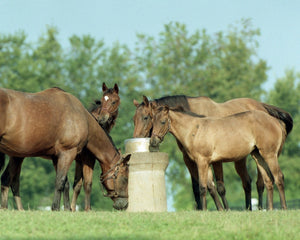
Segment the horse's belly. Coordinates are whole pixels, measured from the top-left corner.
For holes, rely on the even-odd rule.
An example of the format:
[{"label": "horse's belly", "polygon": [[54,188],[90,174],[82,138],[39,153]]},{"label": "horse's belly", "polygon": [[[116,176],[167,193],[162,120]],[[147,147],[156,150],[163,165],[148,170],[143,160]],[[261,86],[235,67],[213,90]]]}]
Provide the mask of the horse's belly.
[{"label": "horse's belly", "polygon": [[23,141],[19,139],[18,140],[7,138],[5,136],[1,139],[0,144],[0,152],[2,152],[10,156],[20,157],[39,156],[49,156],[53,155],[54,151],[53,146],[47,142],[40,139],[38,140],[34,139],[26,140]]},{"label": "horse's belly", "polygon": [[214,152],[213,150],[211,161],[214,162],[220,161],[225,162],[237,161],[242,159],[244,158],[252,152],[255,144],[239,142],[241,143],[231,143],[231,145],[226,146],[224,145],[220,147],[215,148]]}]

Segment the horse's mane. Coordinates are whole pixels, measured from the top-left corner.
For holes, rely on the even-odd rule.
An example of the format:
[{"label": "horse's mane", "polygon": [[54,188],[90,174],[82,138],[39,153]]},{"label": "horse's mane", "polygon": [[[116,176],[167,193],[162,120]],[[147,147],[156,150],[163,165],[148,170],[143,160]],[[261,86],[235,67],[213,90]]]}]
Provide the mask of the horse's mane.
[{"label": "horse's mane", "polygon": [[157,99],[152,100],[155,101],[158,105],[163,106],[161,105],[166,105],[170,107],[174,107],[181,106],[185,111],[189,111],[190,109],[190,107],[187,100],[187,96],[183,95],[176,95],[172,96],[167,96]]},{"label": "horse's mane", "polygon": [[66,92],[65,90],[59,87],[55,86],[56,87],[52,87],[52,89],[56,89],[61,91]]},{"label": "horse's mane", "polygon": [[207,116],[203,115],[200,115],[190,111],[186,111],[182,106],[178,106],[170,108],[171,111],[178,112],[194,117],[196,117],[203,118]]},{"label": "horse's mane", "polygon": [[95,100],[90,106],[88,109],[89,112],[93,112],[95,110],[99,107],[101,107],[101,100]]}]

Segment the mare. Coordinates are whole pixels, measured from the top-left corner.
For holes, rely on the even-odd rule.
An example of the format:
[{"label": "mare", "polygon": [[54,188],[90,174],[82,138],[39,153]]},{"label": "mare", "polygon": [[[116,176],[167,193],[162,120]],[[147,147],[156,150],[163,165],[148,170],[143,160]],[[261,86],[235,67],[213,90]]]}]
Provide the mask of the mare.
[{"label": "mare", "polygon": [[[136,107],[136,111],[133,119],[135,127],[133,137],[147,137],[151,136],[152,128],[152,119],[150,103],[160,106],[165,105],[172,107],[181,106],[186,111],[190,111],[200,115],[216,117],[221,117],[228,116],[233,114],[250,110],[257,110],[265,112],[281,121],[285,123],[287,134],[290,132],[293,126],[293,121],[289,113],[279,108],[247,98],[238,98],[227,101],[223,103],[217,103],[207,97],[190,97],[183,95],[176,96],[168,96],[150,101],[144,95],[142,104],[134,100],[134,104]],[[248,173],[246,165],[246,156],[238,161],[234,162],[236,170],[242,181],[243,187],[245,194],[246,209],[252,210],[251,201],[251,179]],[[198,178],[199,178],[195,163],[191,160],[178,141],[177,143],[183,154],[184,161],[191,175],[193,191],[195,199],[197,205],[196,208],[201,209],[199,198],[199,187]],[[225,195],[226,194],[223,176],[222,162],[216,162],[212,164],[214,171],[217,184],[217,190],[222,199],[225,208],[228,209],[228,204]],[[262,199],[264,188],[264,183],[259,171],[257,171],[258,173],[256,184],[259,198],[259,208],[262,209],[263,202]],[[210,184],[207,186],[214,188],[213,179],[209,178]],[[213,189],[209,191],[216,202]]]},{"label": "mare", "polygon": [[[7,176],[9,185],[1,186],[1,191],[7,191],[12,182],[19,179],[22,161],[26,157],[35,157],[37,156],[52,160],[56,171],[56,175],[54,197],[52,205],[52,210],[59,210],[60,206],[61,194],[64,190],[65,184],[67,180],[67,172],[72,162],[79,153],[86,149],[91,152],[100,163],[102,170],[101,181],[109,196],[114,202],[113,207],[119,209],[125,209],[128,204],[127,182],[128,176],[128,162],[131,155],[127,155],[124,159],[116,148],[111,139],[107,134],[99,125],[92,115],[88,112],[77,98],[70,94],[58,88],[52,88],[36,93],[27,93],[1,88],[0,93],[0,152],[6,154],[11,157],[8,166]],[[2,192],[2,196],[7,195]]]},{"label": "mare", "polygon": [[278,163],[278,159],[287,135],[285,127],[283,124],[264,112],[255,110],[244,112],[221,118],[213,117],[202,117],[193,113],[189,113],[176,109],[172,109],[166,106],[158,107],[153,106],[153,129],[150,144],[155,147],[162,141],[167,132],[170,132],[182,146],[189,157],[196,165],[198,171],[200,190],[200,202],[203,210],[207,209],[206,197],[208,172],[209,165],[215,162],[221,162],[238,161],[250,154],[254,158],[262,177],[267,190],[267,206],[269,210],[273,210],[273,186],[275,182],[279,191],[280,200],[282,209],[286,209],[286,201],[284,191],[284,179]]},{"label": "mare", "polygon": [[[101,100],[96,100],[92,106],[89,111],[96,120],[105,131],[109,133],[115,124],[118,114],[118,108],[120,104],[119,89],[116,83],[113,88],[108,88],[104,82],[102,88],[103,95]],[[92,186],[92,179],[93,171],[95,163],[95,158],[92,153],[85,149],[81,153],[76,156],[76,163],[74,180],[73,189],[73,195],[71,205],[71,210],[74,211],[76,210],[76,203],[84,180],[85,202],[85,211],[89,211],[91,209],[90,202],[90,198]]]}]

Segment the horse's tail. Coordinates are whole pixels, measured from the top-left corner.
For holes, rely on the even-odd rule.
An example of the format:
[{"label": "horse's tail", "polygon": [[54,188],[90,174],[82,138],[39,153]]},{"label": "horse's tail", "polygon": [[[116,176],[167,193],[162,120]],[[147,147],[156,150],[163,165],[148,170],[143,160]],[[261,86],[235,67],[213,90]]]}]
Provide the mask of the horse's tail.
[{"label": "horse's tail", "polygon": [[262,104],[263,106],[267,111],[270,115],[284,122],[287,136],[291,131],[293,127],[293,120],[290,114],[286,111],[279,108],[275,106],[263,103]]},{"label": "horse's tail", "polygon": [[5,154],[0,152],[0,172],[1,172],[5,165]]}]

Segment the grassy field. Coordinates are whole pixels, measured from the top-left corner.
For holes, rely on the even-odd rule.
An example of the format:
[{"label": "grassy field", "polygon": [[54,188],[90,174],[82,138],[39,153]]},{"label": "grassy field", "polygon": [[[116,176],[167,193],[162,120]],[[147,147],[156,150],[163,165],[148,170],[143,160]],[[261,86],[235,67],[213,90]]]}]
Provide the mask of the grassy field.
[{"label": "grassy field", "polygon": [[0,210],[0,239],[111,239],[125,240],[130,239],[150,240],[163,239],[181,239],[185,240],[196,239],[265,239],[279,240],[287,239],[291,240],[300,238],[300,210],[279,211],[267,212],[240,212],[236,211],[222,212],[198,212],[194,211],[186,212],[152,213],[103,212],[78,212],[74,213],[68,212],[56,212],[28,211],[22,212],[6,210]]}]

